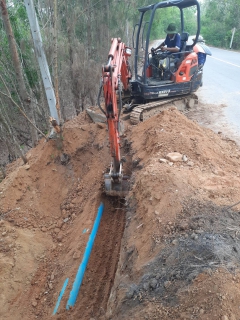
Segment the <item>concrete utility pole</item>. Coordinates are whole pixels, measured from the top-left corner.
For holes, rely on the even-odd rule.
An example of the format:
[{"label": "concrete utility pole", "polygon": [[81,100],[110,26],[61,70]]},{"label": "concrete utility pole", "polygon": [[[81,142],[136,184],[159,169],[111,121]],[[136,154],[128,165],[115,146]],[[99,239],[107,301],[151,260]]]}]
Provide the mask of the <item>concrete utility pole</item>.
[{"label": "concrete utility pole", "polygon": [[234,35],[236,30],[235,26],[231,31],[232,33],[232,35],[230,43],[230,50],[232,48],[232,44]]},{"label": "concrete utility pole", "polygon": [[32,0],[24,0],[25,5],[27,12],[31,30],[32,35],[34,43],[35,51],[38,61],[45,90],[50,111],[51,116],[57,123],[59,126],[59,119],[57,110],[56,105],[56,99],[54,91],[48,65],[43,47],[41,35],[39,26],[34,6]]}]

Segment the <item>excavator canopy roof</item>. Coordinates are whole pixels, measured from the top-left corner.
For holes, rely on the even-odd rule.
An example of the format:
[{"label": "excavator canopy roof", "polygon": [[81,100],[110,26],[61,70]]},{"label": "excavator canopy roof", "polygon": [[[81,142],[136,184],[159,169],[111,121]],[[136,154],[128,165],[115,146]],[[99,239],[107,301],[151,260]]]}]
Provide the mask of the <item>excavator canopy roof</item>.
[{"label": "excavator canopy roof", "polygon": [[199,4],[197,0],[172,0],[170,1],[165,1],[157,3],[143,7],[142,7],[138,9],[140,12],[144,12],[150,10],[152,10],[154,7],[159,8],[163,8],[175,6],[181,9],[196,5],[198,5]]}]

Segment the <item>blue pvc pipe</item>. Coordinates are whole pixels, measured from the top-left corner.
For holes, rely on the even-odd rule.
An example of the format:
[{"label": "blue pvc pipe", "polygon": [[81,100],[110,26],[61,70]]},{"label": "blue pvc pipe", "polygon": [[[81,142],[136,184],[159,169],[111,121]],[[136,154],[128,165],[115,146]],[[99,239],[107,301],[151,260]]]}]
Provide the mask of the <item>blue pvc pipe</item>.
[{"label": "blue pvc pipe", "polygon": [[70,278],[67,278],[64,283],[59,295],[56,305],[54,309],[53,314],[54,315],[57,313],[58,309],[59,306],[63,295],[67,286],[69,279]]},{"label": "blue pvc pipe", "polygon": [[72,289],[70,293],[68,301],[66,307],[67,311],[70,307],[73,307],[76,301],[78,294],[84,275],[87,265],[91,252],[94,242],[99,226],[101,218],[103,213],[104,207],[103,203],[101,203],[100,207],[99,205],[97,216],[94,223],[93,228],[88,241],[83,258],[74,281]]}]

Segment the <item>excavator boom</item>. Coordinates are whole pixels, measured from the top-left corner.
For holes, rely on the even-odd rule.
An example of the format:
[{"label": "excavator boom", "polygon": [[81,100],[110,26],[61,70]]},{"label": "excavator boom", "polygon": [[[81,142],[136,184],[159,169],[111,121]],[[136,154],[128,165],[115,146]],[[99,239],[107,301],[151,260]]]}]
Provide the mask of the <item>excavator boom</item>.
[{"label": "excavator boom", "polygon": [[110,150],[112,161],[109,173],[104,175],[105,183],[105,191],[107,195],[123,197],[127,194],[128,188],[128,177],[123,175],[122,163],[121,159],[120,148],[119,120],[121,111],[121,99],[119,99],[120,102],[118,106],[117,92],[120,96],[122,85],[124,90],[128,90],[129,81],[131,78],[131,74],[128,62],[128,58],[131,54],[131,49],[127,47],[122,43],[120,38],[114,38],[108,55],[108,63],[102,67],[102,75],[103,91],[105,103],[105,108],[104,112],[106,116],[109,136]]}]

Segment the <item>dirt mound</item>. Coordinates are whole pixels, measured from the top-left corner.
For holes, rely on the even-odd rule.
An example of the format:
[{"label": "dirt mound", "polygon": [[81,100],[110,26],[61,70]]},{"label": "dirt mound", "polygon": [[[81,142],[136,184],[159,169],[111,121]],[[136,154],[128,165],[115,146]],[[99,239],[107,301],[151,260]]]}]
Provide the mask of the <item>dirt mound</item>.
[{"label": "dirt mound", "polygon": [[[6,319],[50,319],[65,279],[70,278],[57,315],[57,319],[212,319],[237,319],[240,315],[238,307],[240,248],[238,235],[240,220],[237,210],[240,206],[228,207],[239,201],[240,173],[239,165],[240,150],[233,141],[227,141],[208,129],[204,129],[173,108],[136,126],[131,126],[126,120],[122,153],[133,162],[125,162],[125,171],[132,171],[131,192],[125,201],[105,197],[103,193],[103,174],[110,165],[106,124],[94,124],[84,112],[64,125],[63,141],[43,141],[27,154],[28,164],[23,166],[20,159],[9,166],[7,176],[0,185],[0,242],[1,306],[0,317]],[[106,207],[76,305],[68,312],[65,308],[72,285],[86,246],[98,208],[102,201]],[[169,161],[168,153],[179,152],[183,157],[177,162]]]},{"label": "dirt mound", "polygon": [[[62,143],[64,152],[60,149],[57,141],[46,142],[42,140],[38,146],[27,154],[28,164],[23,166],[20,159],[9,166],[7,178],[0,185],[1,228],[0,247],[0,257],[2,279],[1,286],[2,295],[0,317],[6,319],[31,319],[35,318],[46,319],[51,317],[60,291],[66,278],[70,278],[69,284],[61,306],[64,311],[68,296],[85,248],[100,202],[104,200],[105,210],[96,241],[97,245],[92,254],[89,263],[88,272],[82,285],[82,295],[78,298],[83,302],[67,317],[74,320],[79,312],[86,318],[97,309],[97,313],[106,305],[117,264],[125,217],[122,213],[121,203],[112,204],[112,199],[104,199],[102,193],[102,183],[103,173],[110,163],[107,144],[106,125],[93,124],[86,114],[82,114],[74,120],[65,124]],[[99,304],[95,302],[106,296]]]},{"label": "dirt mound", "polygon": [[[239,239],[237,233],[239,216],[225,208],[239,201],[239,150],[236,143],[224,140],[210,130],[202,128],[175,110],[171,109],[131,129],[134,171],[133,176],[133,186],[129,198],[129,210],[127,214],[127,224],[123,239],[123,250],[120,257],[120,262],[108,308],[108,317],[112,319],[134,319],[220,319],[223,315],[233,319],[240,316],[238,305],[233,298],[238,289],[239,257]],[[175,162],[167,161],[167,154],[177,152],[183,155],[182,161]],[[221,295],[228,299],[223,305]],[[229,286],[226,279],[231,279]],[[240,207],[235,205],[236,210]]]}]

